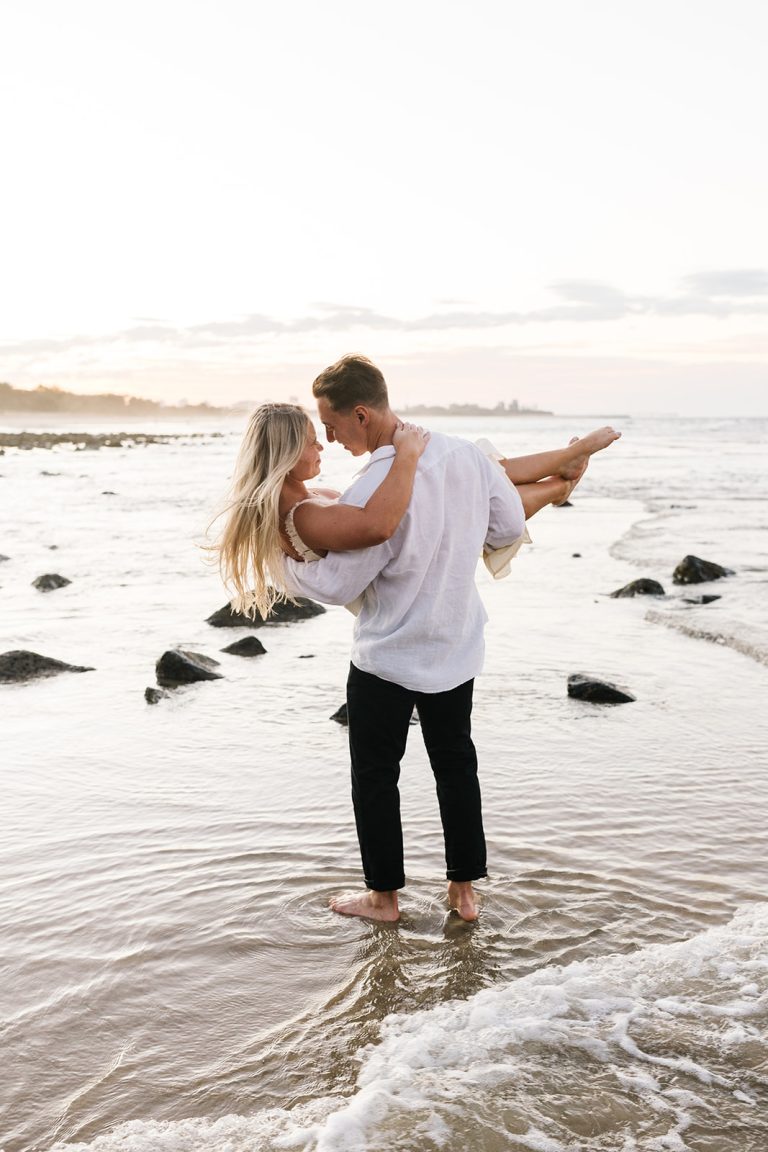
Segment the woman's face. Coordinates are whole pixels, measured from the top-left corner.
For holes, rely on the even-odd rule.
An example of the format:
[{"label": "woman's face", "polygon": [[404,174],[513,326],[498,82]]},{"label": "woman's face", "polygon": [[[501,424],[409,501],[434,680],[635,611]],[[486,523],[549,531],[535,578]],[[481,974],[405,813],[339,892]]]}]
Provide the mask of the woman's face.
[{"label": "woman's face", "polygon": [[310,424],[304,449],[296,465],[291,469],[291,473],[296,480],[305,481],[316,477],[321,469],[321,453],[324,447],[318,440],[314,427]]}]

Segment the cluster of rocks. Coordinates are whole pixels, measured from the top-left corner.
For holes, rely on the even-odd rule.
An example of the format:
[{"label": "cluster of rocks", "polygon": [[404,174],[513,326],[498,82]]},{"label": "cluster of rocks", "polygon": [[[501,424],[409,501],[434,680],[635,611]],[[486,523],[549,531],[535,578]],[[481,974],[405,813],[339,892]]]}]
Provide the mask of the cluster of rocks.
[{"label": "cluster of rocks", "polygon": [[[224,675],[217,670],[220,666],[220,662],[201,653],[181,648],[173,648],[165,651],[156,663],[156,676],[158,687],[150,686],[145,691],[145,698],[148,703],[154,704],[169,696],[169,691],[180,686],[196,682],[221,679]],[[228,603],[208,617],[206,622],[213,627],[222,628],[245,627],[251,629],[296,622],[312,618],[324,613],[326,609],[318,603],[299,596],[295,602],[277,602],[265,620],[234,611]],[[249,658],[265,655],[267,650],[256,636],[247,636],[221,649],[224,653]]]},{"label": "cluster of rocks", "polygon": [[[718,580],[733,574],[733,570],[724,567],[716,563],[688,554],[674,569],[672,577],[673,584],[680,586],[703,583]],[[648,578],[639,578],[609,594],[611,598],[633,597],[637,595],[666,596],[665,589],[658,581]],[[686,601],[690,603],[709,603],[721,597],[717,595],[703,595]]]},{"label": "cluster of rocks", "polygon": [[[568,696],[597,704],[612,704],[634,702],[637,697],[609,681],[577,672],[568,677]],[[703,583],[720,579],[733,574],[733,571],[718,564],[688,554],[674,569],[672,579],[674,584],[680,586]],[[632,598],[636,596],[647,596],[662,597],[666,595],[663,585],[653,578],[638,578],[609,594],[611,598]],[[685,603],[703,605],[711,603],[721,598],[718,594],[702,594],[695,597],[682,597]]]},{"label": "cluster of rocks", "polygon": [[[145,699],[150,703],[156,703],[170,695],[170,690],[191,683],[224,678],[218,670],[220,662],[210,656],[183,648],[172,648],[165,651],[156,663],[157,687],[151,686],[145,690]],[[92,667],[74,665],[27,650],[13,650],[0,654],[0,683],[20,683],[52,676],[65,672],[80,672],[93,671]],[[297,598],[295,603],[285,602],[277,603],[265,621],[260,616],[255,619],[233,611],[228,604],[214,612],[206,622],[215,627],[247,627],[251,629],[306,620],[324,613],[326,609],[321,605],[305,598]],[[221,652],[247,658],[265,655],[268,650],[256,636],[246,636],[224,647]],[[56,573],[48,573],[37,578],[32,584],[41,591],[48,592],[71,584],[70,580]],[[9,560],[7,556],[0,555],[0,561]]]},{"label": "cluster of rocks", "polygon": [[[144,695],[148,703],[154,704],[169,696],[171,690],[190,683],[221,679],[220,662],[210,656],[183,648],[172,648],[165,651],[156,663],[157,686],[147,687]],[[207,624],[219,628],[257,628],[306,620],[324,613],[326,609],[316,602],[300,597],[294,602],[280,602],[275,605],[266,620],[235,612],[228,603],[207,618]],[[66,672],[86,672],[93,668],[73,665],[29,651],[17,650],[0,654],[0,682],[22,682]],[[570,697],[596,704],[612,704],[634,702],[637,697],[609,681],[581,673],[573,673],[568,678],[567,692]],[[732,570],[689,554],[678,564],[671,579],[675,585],[690,585],[716,580],[732,574]],[[611,598],[631,598],[639,595],[666,596],[665,590],[657,580],[640,578],[610,593]],[[266,649],[257,637],[247,636],[220,650],[225,653],[251,659],[266,654]],[[72,582],[55,572],[38,577],[33,583],[40,591],[52,591]],[[329,718],[344,726],[348,724],[346,703]],[[718,599],[719,595],[709,594],[685,599],[687,603],[706,604]]]}]

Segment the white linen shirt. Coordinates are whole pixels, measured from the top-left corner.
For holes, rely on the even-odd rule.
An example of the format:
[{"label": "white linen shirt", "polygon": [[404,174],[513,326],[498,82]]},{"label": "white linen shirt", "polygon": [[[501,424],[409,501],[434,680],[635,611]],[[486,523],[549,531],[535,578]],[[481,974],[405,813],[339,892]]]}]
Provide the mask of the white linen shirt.
[{"label": "white linen shirt", "polygon": [[[364,592],[362,607],[354,625],[351,661],[359,669],[417,692],[435,693],[450,690],[476,676],[483,666],[485,612],[475,582],[475,571],[484,543],[496,548],[514,542],[526,526],[520,497],[498,464],[487,459],[473,443],[433,432],[418,465],[410,505],[395,533],[389,541],[366,549],[330,553],[318,562],[304,563],[285,558],[284,575],[289,591],[332,604],[346,604]],[[389,471],[396,451],[391,444],[375,450],[340,502],[363,507]]]}]

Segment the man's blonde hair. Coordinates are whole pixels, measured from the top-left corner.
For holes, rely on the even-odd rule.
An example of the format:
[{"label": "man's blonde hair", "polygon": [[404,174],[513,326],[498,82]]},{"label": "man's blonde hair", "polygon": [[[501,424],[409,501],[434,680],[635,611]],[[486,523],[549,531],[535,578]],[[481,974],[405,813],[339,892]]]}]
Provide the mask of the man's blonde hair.
[{"label": "man's blonde hair", "polygon": [[382,372],[364,355],[350,354],[343,357],[320,373],[313,383],[312,391],[315,398],[324,397],[334,411],[345,413],[351,411],[357,404],[378,409],[388,408],[389,404],[387,388]]}]

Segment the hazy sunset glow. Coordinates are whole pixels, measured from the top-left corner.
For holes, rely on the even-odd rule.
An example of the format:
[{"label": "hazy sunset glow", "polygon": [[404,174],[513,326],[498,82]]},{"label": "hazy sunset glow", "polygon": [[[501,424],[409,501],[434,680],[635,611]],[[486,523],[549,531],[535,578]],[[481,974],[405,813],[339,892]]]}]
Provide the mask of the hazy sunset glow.
[{"label": "hazy sunset glow", "polygon": [[539,4],[424,2],[374,7],[340,0],[269,7],[240,0],[112,4],[31,0],[2,11],[3,184],[0,379],[20,387],[46,385],[218,403],[305,394],[315,372],[345,351],[364,351],[383,365],[397,403],[511,400],[562,411],[672,412],[758,415],[768,413],[768,258],[767,243],[768,163],[764,141],[766,9],[760,2],[631,5],[555,0]]}]

